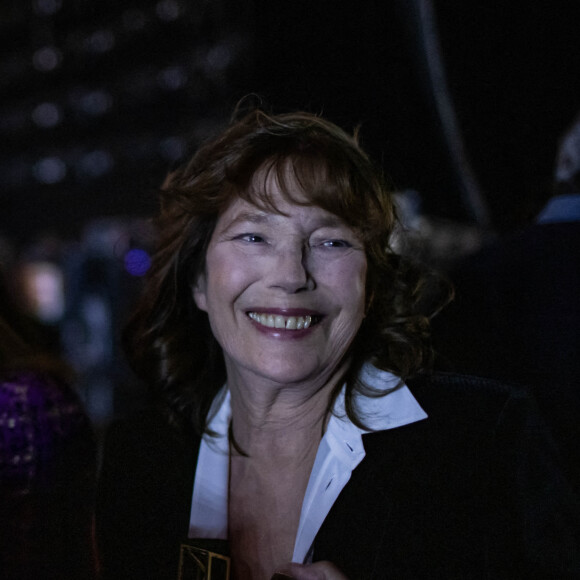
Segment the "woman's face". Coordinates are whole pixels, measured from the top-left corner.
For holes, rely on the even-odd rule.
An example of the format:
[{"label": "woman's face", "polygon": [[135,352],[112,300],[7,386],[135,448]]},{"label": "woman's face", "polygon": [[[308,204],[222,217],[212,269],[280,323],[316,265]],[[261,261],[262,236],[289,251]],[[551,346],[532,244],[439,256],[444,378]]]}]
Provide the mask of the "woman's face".
[{"label": "woman's face", "polygon": [[219,218],[207,251],[205,272],[196,283],[193,294],[197,306],[208,313],[211,328],[224,353],[229,378],[235,373],[250,380],[258,377],[282,384],[324,380],[337,368],[358,330],[364,317],[367,261],[363,245],[354,231],[336,216],[318,207],[295,205],[284,200],[274,180],[270,179],[266,182],[281,213],[265,211],[241,199],[236,199]]}]

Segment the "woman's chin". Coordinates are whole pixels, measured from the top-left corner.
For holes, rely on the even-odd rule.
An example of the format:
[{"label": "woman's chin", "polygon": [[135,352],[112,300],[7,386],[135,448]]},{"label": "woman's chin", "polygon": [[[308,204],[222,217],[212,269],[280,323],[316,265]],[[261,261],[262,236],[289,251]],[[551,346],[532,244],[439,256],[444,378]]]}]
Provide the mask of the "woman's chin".
[{"label": "woman's chin", "polygon": [[281,360],[280,358],[272,359],[271,364],[262,364],[254,366],[246,366],[246,370],[255,378],[259,378],[263,382],[267,383],[270,382],[274,387],[280,385],[284,386],[297,385],[304,383],[314,383],[323,382],[326,373],[324,368],[322,368],[314,360],[310,365],[308,360],[303,357],[295,359],[292,357]]},{"label": "woman's chin", "polygon": [[316,373],[305,372],[304,369],[281,369],[264,369],[261,374],[264,379],[271,382],[275,385],[283,385],[287,386],[295,384],[299,384],[312,381],[316,379]]}]

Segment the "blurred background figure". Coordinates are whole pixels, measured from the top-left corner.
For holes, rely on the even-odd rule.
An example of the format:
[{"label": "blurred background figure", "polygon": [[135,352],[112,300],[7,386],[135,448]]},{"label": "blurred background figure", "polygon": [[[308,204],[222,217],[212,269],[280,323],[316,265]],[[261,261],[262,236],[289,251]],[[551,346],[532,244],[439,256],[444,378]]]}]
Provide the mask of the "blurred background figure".
[{"label": "blurred background figure", "polygon": [[96,473],[96,446],[91,425],[76,393],[70,386],[69,372],[54,354],[41,347],[44,333],[39,325],[19,312],[10,302],[5,287],[0,288],[0,576],[5,580],[51,579],[91,580],[96,574],[92,535],[93,521],[93,492]]},{"label": "blurred background figure", "polygon": [[553,193],[532,224],[492,244],[467,258],[450,272],[456,287],[456,300],[436,324],[440,365],[453,370],[518,382],[531,387],[558,443],[569,474],[577,490],[580,484],[580,456],[577,443],[580,433],[580,424],[576,418],[580,409],[580,115],[562,137],[556,160]]}]

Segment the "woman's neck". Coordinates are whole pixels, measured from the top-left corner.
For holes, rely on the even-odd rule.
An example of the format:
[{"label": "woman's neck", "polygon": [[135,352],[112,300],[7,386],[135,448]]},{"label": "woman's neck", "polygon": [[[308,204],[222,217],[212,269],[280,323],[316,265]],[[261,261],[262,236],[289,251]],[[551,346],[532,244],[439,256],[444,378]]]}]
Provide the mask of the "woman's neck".
[{"label": "woman's neck", "polygon": [[234,388],[231,392],[232,416],[231,433],[232,441],[243,453],[256,459],[276,457],[283,461],[300,455],[313,446],[317,447],[323,432],[328,409],[329,392],[325,388],[304,401],[293,401],[287,396],[261,401],[249,400],[247,395],[239,394]]},{"label": "woman's neck", "polygon": [[342,373],[338,371],[318,383],[310,382],[303,384],[285,385],[269,384],[258,381],[249,382],[238,375],[228,376],[228,386],[231,392],[232,426],[231,434],[234,442],[244,453],[257,459],[261,457],[268,458],[276,457],[284,461],[294,458],[299,461],[305,452],[310,456],[313,445],[317,448],[328,418],[329,404],[333,389],[341,379]]}]

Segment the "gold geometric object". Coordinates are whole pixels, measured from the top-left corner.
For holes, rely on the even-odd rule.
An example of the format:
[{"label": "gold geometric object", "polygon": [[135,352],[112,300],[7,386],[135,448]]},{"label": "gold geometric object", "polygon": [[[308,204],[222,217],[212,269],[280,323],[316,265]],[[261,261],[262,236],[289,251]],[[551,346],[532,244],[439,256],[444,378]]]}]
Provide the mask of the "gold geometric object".
[{"label": "gold geometric object", "polygon": [[227,541],[220,540],[194,539],[182,544],[181,543],[178,576],[178,580],[229,580],[231,567],[231,562],[228,553]]}]

